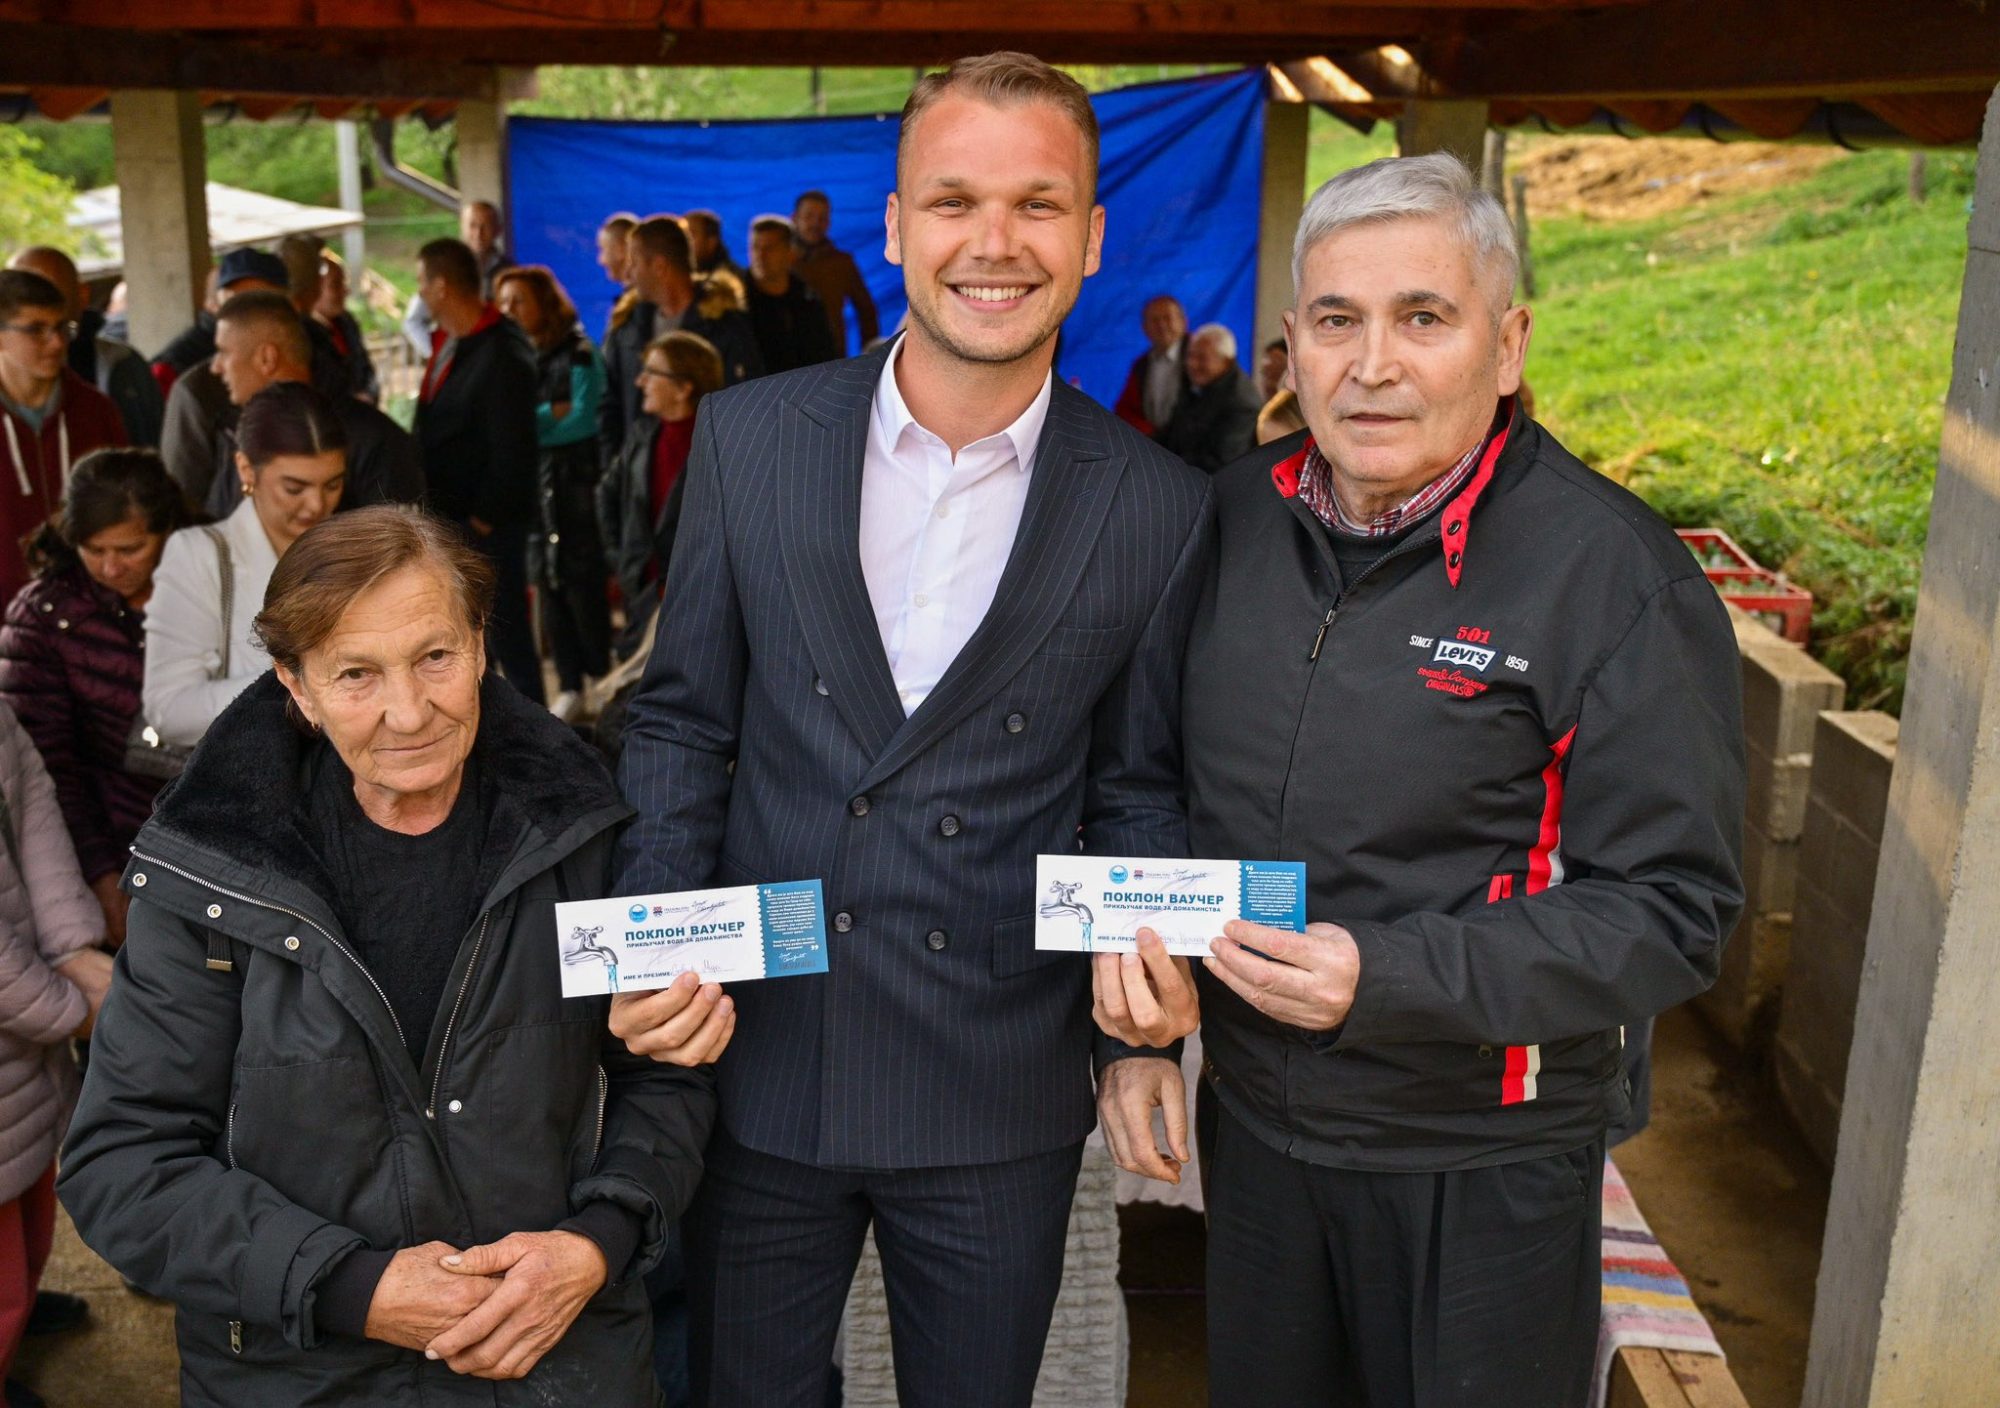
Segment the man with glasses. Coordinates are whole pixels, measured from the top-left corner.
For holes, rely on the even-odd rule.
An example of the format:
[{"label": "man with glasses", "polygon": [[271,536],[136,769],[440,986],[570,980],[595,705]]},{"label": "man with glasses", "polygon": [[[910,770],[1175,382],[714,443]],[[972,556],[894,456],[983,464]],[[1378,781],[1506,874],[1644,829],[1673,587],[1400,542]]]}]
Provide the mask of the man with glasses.
[{"label": "man with glasses", "polygon": [[164,396],[145,359],[126,343],[104,335],[105,315],[90,306],[75,262],[63,251],[47,246],[34,246],[18,251],[7,266],[39,275],[55,285],[65,298],[67,318],[75,322],[78,330],[68,346],[67,361],[72,370],[110,397],[118,410],[129,440],[137,446],[158,447],[164,415]]},{"label": "man with glasses", "polygon": [[23,270],[0,270],[0,439],[7,470],[0,472],[0,609],[29,580],[20,542],[59,507],[71,468],[91,450],[128,443],[121,418],[111,400],[67,366],[68,350],[77,330],[62,292],[45,278]]}]

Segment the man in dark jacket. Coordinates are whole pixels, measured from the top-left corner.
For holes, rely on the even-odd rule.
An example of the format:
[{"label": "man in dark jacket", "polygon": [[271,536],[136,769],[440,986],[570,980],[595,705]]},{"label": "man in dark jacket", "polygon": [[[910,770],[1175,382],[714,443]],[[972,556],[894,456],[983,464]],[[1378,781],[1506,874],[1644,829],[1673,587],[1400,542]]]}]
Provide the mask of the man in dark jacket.
[{"label": "man in dark jacket", "polygon": [[1186,386],[1158,440],[1192,466],[1214,473],[1247,452],[1256,444],[1256,419],[1261,406],[1254,384],[1237,363],[1234,333],[1221,324],[1207,324],[1189,336],[1185,353]]},{"label": "man in dark jacket", "polygon": [[[1641,501],[1580,463],[1515,407],[1531,314],[1510,302],[1517,267],[1506,213],[1451,156],[1372,162],[1323,186],[1303,215],[1287,331],[1307,432],[1271,444],[1218,475],[1222,561],[1190,639],[1183,723],[1194,855],[1289,858],[1307,865],[1309,929],[1300,935],[1231,922],[1202,973],[1203,1038],[1216,1108],[1209,1190],[1210,1399],[1218,1408],[1363,1398],[1375,1408],[1571,1408],[1586,1398],[1600,1310],[1600,1203],[1605,1131],[1626,1109],[1620,1033],[1707,987],[1742,899],[1738,860],[1744,783],[1736,647],[1722,606],[1685,547]],[[1145,1060],[1120,1073],[1180,1099],[1177,1068]]]},{"label": "man in dark jacket", "polygon": [[449,238],[429,242],[420,251],[420,293],[436,324],[414,421],[431,509],[461,526],[495,568],[498,588],[489,630],[491,653],[507,677],[533,701],[545,698],[540,663],[529,624],[525,559],[527,536],[535,515],[538,451],[535,421],[539,384],[533,345],[483,297],[480,267],[467,245]]},{"label": "man in dark jacket", "polygon": [[[174,341],[174,359],[155,358],[155,369],[165,366],[175,372],[167,396],[160,452],[169,473],[186,489],[193,502],[201,503],[208,492],[216,461],[218,437],[223,429],[233,424],[234,414],[226,388],[211,367],[215,352],[216,303],[203,310],[196,324]],[[222,302],[237,294],[255,291],[287,292],[289,275],[281,259],[257,249],[238,249],[225,254],[216,272],[216,297]]]},{"label": "man in dark jacket", "polygon": [[[253,396],[275,381],[311,382],[311,347],[303,321],[287,296],[260,290],[235,296],[218,312],[217,353],[212,367],[227,387],[232,405],[240,409]],[[329,394],[328,398],[348,433],[347,474],[340,506],[343,511],[387,502],[423,503],[425,482],[415,438],[375,407],[347,395]],[[237,449],[234,427],[219,432],[216,467],[203,507],[218,520],[227,516],[241,500],[241,481],[234,462]]]},{"label": "man in dark jacket", "polygon": [[653,216],[639,223],[630,237],[630,263],[636,291],[656,309],[648,339],[676,330],[694,333],[709,341],[723,357],[725,387],[763,374],[766,370],[752,324],[743,307],[743,288],[726,270],[699,277],[693,272],[687,235],[679,221],[667,216]]},{"label": "man in dark jacket", "polygon": [[751,274],[748,309],[767,372],[780,372],[835,359],[837,355],[824,310],[815,293],[793,272],[794,240],[791,222],[779,216],[759,216],[751,228]]}]

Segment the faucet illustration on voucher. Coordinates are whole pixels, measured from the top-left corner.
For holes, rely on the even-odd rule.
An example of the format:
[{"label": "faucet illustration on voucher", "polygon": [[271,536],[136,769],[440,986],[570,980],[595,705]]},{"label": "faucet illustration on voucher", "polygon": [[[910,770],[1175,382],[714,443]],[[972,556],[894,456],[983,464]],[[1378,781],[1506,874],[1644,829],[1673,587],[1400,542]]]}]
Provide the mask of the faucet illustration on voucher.
[{"label": "faucet illustration on voucher", "polygon": [[1046,919],[1069,913],[1077,918],[1081,927],[1082,952],[1093,952],[1094,915],[1089,906],[1076,901],[1075,896],[1082,882],[1066,883],[1053,880],[1049,888],[1055,899],[1042,902],[1039,908],[1040,915]]},{"label": "faucet illustration on voucher", "polygon": [[618,991],[618,956],[615,951],[596,942],[603,931],[602,925],[587,928],[580,926],[573,929],[564,948],[563,962],[567,965],[600,960],[606,965],[608,990],[614,993]]}]

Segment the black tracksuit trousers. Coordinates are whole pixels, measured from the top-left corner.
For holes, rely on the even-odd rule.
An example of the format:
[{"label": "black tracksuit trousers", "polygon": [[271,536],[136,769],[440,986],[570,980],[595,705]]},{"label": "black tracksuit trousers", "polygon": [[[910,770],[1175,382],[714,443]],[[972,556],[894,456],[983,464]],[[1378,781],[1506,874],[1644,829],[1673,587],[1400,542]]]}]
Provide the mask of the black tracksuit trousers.
[{"label": "black tracksuit trousers", "polygon": [[1552,1157],[1439,1174],[1363,1172],[1320,1166],[1287,1156],[1262,1142],[1204,1088],[1204,1152],[1208,1213],[1207,1301],[1211,1408],[1582,1408],[1594,1361],[1601,1302],[1600,1242],[1603,1142]]}]

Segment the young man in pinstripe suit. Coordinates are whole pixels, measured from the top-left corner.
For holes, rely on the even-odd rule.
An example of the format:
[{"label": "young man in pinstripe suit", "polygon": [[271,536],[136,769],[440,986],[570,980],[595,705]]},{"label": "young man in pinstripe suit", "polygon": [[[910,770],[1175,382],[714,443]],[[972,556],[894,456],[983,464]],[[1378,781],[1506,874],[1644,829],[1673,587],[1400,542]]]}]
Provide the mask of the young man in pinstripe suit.
[{"label": "young man in pinstripe suit", "polygon": [[[1122,1080],[1132,1049],[1092,1030],[1092,968],[1033,946],[1033,857],[1078,846],[1103,854],[1185,855],[1178,728],[1181,651],[1215,546],[1208,482],[1051,375],[1055,336],[1101,250],[1096,118],[1077,83],[1024,54],[990,54],[923,79],[904,111],[895,191],[886,202],[886,257],[903,267],[911,314],[906,336],[872,354],[751,382],[704,401],[658,639],[629,723],[620,781],[639,814],[620,851],[623,893],[817,876],[831,912],[828,973],[721,991],[694,983],[618,1000],[613,1027],[637,1052],[717,1069],[722,1116],[688,1234],[696,1401],[726,1408],[818,1408],[862,1238],[872,1225],[883,1260],[901,1401],[909,1408],[1020,1408],[1030,1401],[1060,1275],[1068,1205],[1093,1110],[1094,1065],[1128,1146],[1151,1111],[1145,1086]],[[1186,970],[1157,953],[1134,973],[1111,959],[1101,976],[1128,1033],[1164,1042],[1192,1024]]]}]

